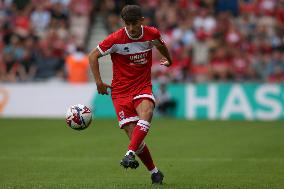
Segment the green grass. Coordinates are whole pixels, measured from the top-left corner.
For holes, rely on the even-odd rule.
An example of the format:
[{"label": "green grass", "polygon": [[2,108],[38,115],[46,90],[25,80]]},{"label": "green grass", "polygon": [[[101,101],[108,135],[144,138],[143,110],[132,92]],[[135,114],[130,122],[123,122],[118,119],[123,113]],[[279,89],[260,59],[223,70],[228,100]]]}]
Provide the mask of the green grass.
[{"label": "green grass", "polygon": [[165,173],[165,185],[158,187],[152,187],[150,183],[150,175],[143,166],[136,170],[125,170],[120,167],[119,163],[126,150],[128,143],[126,135],[118,128],[116,120],[94,120],[93,125],[85,131],[75,131],[66,126],[64,120],[40,119],[6,119],[0,118],[0,188],[20,188],[33,189],[48,188],[52,189],[57,188],[105,188],[109,189],[114,188],[128,189],[146,188],[181,189],[185,188],[200,189],[275,189],[284,188],[284,122],[243,122],[233,121],[229,122],[213,121],[191,121],[167,119],[155,120],[146,141],[151,149],[156,164]]}]

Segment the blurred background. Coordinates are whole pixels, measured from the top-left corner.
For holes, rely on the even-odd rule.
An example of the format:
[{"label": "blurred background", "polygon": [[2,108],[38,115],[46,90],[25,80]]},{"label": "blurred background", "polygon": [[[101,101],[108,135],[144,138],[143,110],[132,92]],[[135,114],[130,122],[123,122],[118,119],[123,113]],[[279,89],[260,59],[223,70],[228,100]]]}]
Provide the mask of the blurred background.
[{"label": "blurred background", "polygon": [[[62,108],[75,103],[85,103],[95,107],[107,103],[108,107],[103,110],[97,108],[97,116],[114,116],[111,102],[103,97],[96,96],[95,87],[89,68],[87,54],[94,48],[109,34],[123,26],[119,14],[123,6],[127,4],[138,4],[142,7],[146,25],[157,27],[160,31],[164,40],[169,48],[174,62],[172,67],[168,68],[160,67],[159,62],[161,56],[154,50],[152,74],[158,107],[157,114],[176,117],[199,118],[220,118],[279,119],[284,117],[283,109],[284,55],[284,1],[280,0],[138,0],[25,0],[1,0],[0,5],[0,83],[0,95],[2,114],[7,116],[14,115],[11,111],[17,111],[17,116],[21,116],[20,107],[24,107],[22,96],[17,94],[26,94],[26,104],[30,100],[41,110],[42,105],[47,106],[51,103],[42,104],[45,97],[48,102],[60,103],[58,98],[65,100]],[[112,78],[112,68],[110,57],[100,58],[102,75],[105,82],[110,83]],[[27,93],[38,89],[38,93]],[[41,99],[35,101],[42,92]],[[73,85],[80,86],[79,90]],[[67,95],[69,100],[64,99]]]}]

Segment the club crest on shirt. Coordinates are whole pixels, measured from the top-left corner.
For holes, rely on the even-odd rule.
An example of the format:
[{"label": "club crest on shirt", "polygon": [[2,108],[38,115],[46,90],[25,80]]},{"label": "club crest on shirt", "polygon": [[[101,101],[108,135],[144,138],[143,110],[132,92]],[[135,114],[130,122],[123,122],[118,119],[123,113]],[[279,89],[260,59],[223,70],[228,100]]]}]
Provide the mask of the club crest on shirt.
[{"label": "club crest on shirt", "polygon": [[119,116],[121,120],[125,118],[124,112],[122,111],[120,111],[119,114]]},{"label": "club crest on shirt", "polygon": [[123,51],[124,50],[126,52],[130,52],[129,47],[124,47]]}]

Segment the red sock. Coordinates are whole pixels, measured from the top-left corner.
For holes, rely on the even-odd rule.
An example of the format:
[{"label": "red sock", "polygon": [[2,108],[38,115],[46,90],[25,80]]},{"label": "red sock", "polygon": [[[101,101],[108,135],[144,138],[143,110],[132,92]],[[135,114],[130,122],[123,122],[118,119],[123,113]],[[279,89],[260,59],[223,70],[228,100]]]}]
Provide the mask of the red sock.
[{"label": "red sock", "polygon": [[[140,152],[140,148],[137,152],[138,157],[140,158],[143,163],[147,168],[150,172],[151,171],[155,168],[155,166],[152,159],[150,152],[146,144],[144,142],[141,150]],[[138,152],[139,150],[139,154]]]},{"label": "red sock", "polygon": [[150,125],[150,123],[146,121],[142,120],[139,120],[137,124],[133,130],[133,131],[130,143],[128,147],[128,150],[131,150],[135,152],[137,151],[140,145],[143,141],[148,132]]}]

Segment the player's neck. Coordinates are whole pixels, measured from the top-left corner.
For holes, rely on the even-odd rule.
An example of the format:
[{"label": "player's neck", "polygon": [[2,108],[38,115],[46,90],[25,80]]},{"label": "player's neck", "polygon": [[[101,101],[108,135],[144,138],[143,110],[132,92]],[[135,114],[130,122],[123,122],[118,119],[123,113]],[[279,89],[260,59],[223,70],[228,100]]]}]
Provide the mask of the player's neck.
[{"label": "player's neck", "polygon": [[143,36],[144,31],[142,30],[144,30],[142,25],[141,24],[141,29],[137,35],[135,36],[131,36],[127,30],[126,27],[124,28],[128,37],[133,40],[137,40],[142,38]]},{"label": "player's neck", "polygon": [[130,35],[132,38],[139,38],[142,34],[142,30],[140,30],[138,34],[134,36]]}]

